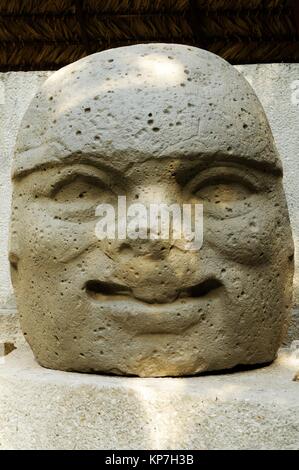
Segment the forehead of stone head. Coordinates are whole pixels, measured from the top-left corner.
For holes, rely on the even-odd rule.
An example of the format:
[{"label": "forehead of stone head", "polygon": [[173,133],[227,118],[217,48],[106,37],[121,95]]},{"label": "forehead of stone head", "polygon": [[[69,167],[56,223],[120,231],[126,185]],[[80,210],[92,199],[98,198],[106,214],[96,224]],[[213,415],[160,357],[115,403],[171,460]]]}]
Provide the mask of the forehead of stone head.
[{"label": "forehead of stone head", "polygon": [[93,154],[116,160],[118,165],[123,159],[136,161],[149,155],[158,158],[175,155],[186,157],[190,154],[232,153],[259,161],[264,161],[279,167],[279,162],[266,116],[251,86],[235,68],[214,54],[200,49],[181,45],[159,44],[144,44],[108,50],[88,56],[55,72],[45,82],[32,101],[24,117],[17,141],[14,165],[14,173],[28,171],[42,164],[67,157],[71,154]]}]

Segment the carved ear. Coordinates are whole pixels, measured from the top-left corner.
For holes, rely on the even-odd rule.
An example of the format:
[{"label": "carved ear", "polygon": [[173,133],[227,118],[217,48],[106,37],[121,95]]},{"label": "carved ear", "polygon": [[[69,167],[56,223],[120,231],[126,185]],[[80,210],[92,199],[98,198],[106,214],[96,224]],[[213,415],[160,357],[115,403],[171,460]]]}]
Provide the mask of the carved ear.
[{"label": "carved ear", "polygon": [[9,256],[10,268],[11,280],[14,287],[16,283],[18,278],[18,268],[19,256],[17,255],[17,251],[19,250],[12,250],[12,248],[9,252]]},{"label": "carved ear", "polygon": [[[14,207],[14,204],[12,204],[12,209],[10,221],[9,232],[8,258],[10,263],[10,271],[11,281],[14,288],[18,280],[18,267],[20,255],[20,239],[19,237],[23,235],[19,232],[18,228],[17,219],[18,221],[17,207]],[[12,199],[12,201],[14,197],[14,193]]]}]

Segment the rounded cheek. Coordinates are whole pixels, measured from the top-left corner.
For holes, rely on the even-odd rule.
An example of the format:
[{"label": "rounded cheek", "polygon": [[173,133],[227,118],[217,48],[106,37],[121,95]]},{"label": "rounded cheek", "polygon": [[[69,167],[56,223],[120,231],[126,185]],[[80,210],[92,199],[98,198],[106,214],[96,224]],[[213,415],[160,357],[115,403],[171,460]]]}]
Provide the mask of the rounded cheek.
[{"label": "rounded cheek", "polygon": [[46,212],[45,208],[36,204],[32,204],[24,209],[22,220],[18,222],[17,232],[22,235],[19,239],[21,258],[37,266],[40,264],[43,268],[47,267],[51,268],[62,262],[67,264],[71,260],[77,257],[96,241],[95,232],[95,222],[83,223],[73,223],[57,219]]},{"label": "rounded cheek", "polygon": [[243,216],[223,220],[209,219],[205,219],[204,236],[204,242],[213,247],[216,252],[221,253],[225,258],[235,262],[251,265],[267,262],[273,256],[277,245],[279,228],[283,222],[283,217],[280,211],[272,206],[266,204]]},{"label": "rounded cheek", "polygon": [[[18,218],[16,229],[18,234],[20,255],[18,271],[19,282],[16,291],[22,305],[22,311],[31,312],[30,315],[26,314],[21,318],[24,330],[29,332],[34,328],[34,322],[38,318],[42,326],[54,331],[57,325],[62,328],[69,323],[71,317],[75,311],[82,309],[85,297],[82,288],[82,275],[87,268],[82,260],[82,255],[94,241],[94,231],[90,224],[75,224],[55,219],[37,204],[30,204],[22,210],[22,218]],[[62,310],[65,315],[60,315]],[[39,318],[41,311],[43,316]]]}]

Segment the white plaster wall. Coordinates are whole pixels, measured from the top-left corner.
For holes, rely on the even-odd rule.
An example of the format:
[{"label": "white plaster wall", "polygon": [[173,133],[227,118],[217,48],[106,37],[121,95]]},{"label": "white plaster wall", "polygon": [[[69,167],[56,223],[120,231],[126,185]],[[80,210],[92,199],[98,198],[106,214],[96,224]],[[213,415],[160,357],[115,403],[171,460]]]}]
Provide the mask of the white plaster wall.
[{"label": "white plaster wall", "polygon": [[[299,64],[261,64],[257,65],[243,65],[237,67],[245,76],[254,88],[264,107],[271,125],[275,140],[283,162],[285,178],[284,182],[288,203],[296,248],[296,270],[294,283],[295,293],[295,304],[299,305],[299,164]],[[9,267],[7,259],[8,237],[8,226],[10,214],[11,185],[10,180],[10,167],[16,135],[23,115],[32,97],[40,85],[50,72],[13,72],[0,74],[0,135],[1,139],[0,158],[0,309],[13,307],[13,298],[9,275]]]},{"label": "white plaster wall", "polygon": [[282,160],[284,172],[284,186],[287,198],[295,246],[295,259],[294,296],[295,304],[299,307],[299,64],[260,64],[256,65],[243,65],[237,67],[244,75],[256,92],[265,110],[272,129],[276,144]]},{"label": "white plaster wall", "polygon": [[11,163],[16,136],[22,118],[31,100],[39,86],[49,74],[49,72],[10,72],[10,73],[0,73],[0,140],[1,144],[0,149],[0,308],[10,307],[14,304],[9,274],[9,266],[7,257],[8,247],[8,230],[10,214],[11,192],[10,172],[11,168]]}]

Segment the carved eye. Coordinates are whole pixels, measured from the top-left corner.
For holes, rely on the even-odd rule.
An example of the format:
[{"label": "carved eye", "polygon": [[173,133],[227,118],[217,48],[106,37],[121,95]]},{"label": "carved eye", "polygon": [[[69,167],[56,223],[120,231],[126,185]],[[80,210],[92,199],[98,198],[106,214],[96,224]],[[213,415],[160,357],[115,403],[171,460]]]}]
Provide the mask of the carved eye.
[{"label": "carved eye", "polygon": [[95,211],[97,206],[102,203],[115,203],[115,193],[100,178],[89,175],[73,175],[65,179],[57,182],[52,188],[49,195],[54,203],[47,206],[47,210],[52,214],[55,219],[77,223],[81,223],[93,221],[96,219]]},{"label": "carved eye", "polygon": [[109,189],[97,179],[91,177],[81,176],[76,176],[70,180],[57,184],[53,190],[51,196],[54,201],[66,204],[69,203],[92,203],[97,204],[102,198],[104,193],[108,191],[109,193]]},{"label": "carved eye", "polygon": [[218,204],[219,206],[236,202],[244,201],[251,196],[253,191],[248,187],[244,184],[238,182],[232,181],[212,181],[210,182],[205,182],[200,188],[196,190],[195,195],[199,199],[204,203]]},{"label": "carved eye", "polygon": [[189,190],[192,194],[194,202],[203,204],[204,214],[221,219],[239,216],[253,210],[255,206],[254,202],[254,198],[258,197],[261,190],[261,184],[256,176],[252,173],[248,171],[244,171],[238,168],[224,167],[213,167],[201,173],[194,178],[189,186]]}]

